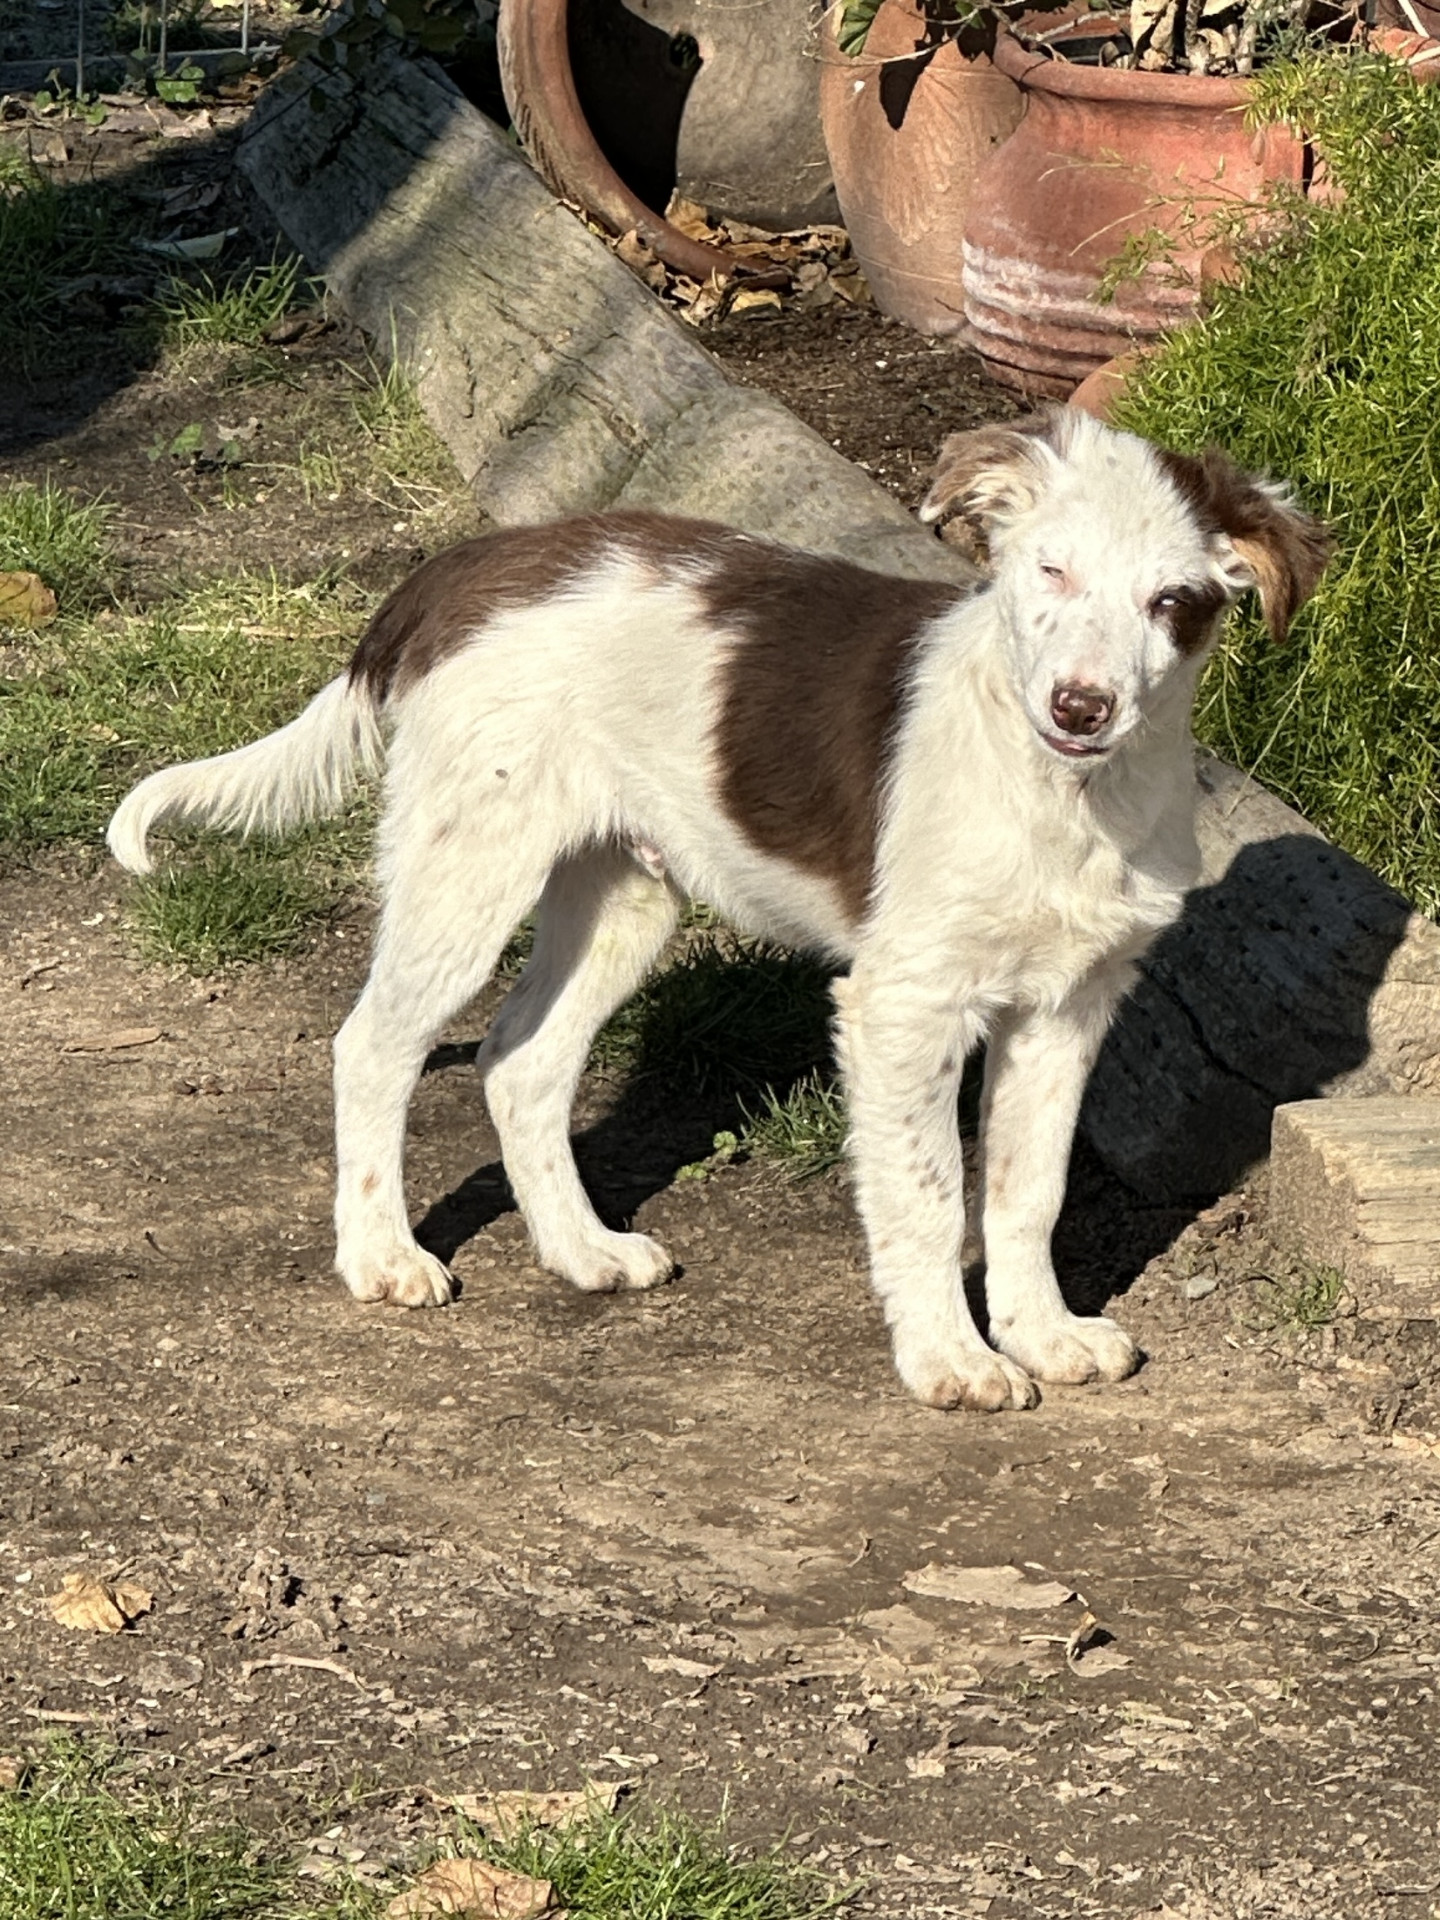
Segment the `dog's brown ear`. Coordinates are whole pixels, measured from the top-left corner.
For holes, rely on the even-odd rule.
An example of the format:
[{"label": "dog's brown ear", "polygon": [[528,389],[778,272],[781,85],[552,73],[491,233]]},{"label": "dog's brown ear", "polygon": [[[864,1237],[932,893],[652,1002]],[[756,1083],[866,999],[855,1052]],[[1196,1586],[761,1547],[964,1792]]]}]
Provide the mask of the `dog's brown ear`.
[{"label": "dog's brown ear", "polygon": [[1272,640],[1283,643],[1295,614],[1315,590],[1332,550],[1331,536],[1321,521],[1295,504],[1287,489],[1245,472],[1221,450],[1212,448],[1199,457],[1159,450],[1166,472],[1208,531],[1223,534],[1260,597],[1263,614]]},{"label": "dog's brown ear", "polygon": [[1046,453],[1058,447],[1058,409],[1005,423],[994,423],[948,436],[940,448],[932,483],[919,509],[919,518],[926,523],[940,523],[941,536],[968,545],[976,535],[983,542],[995,520],[1023,512],[1035,502],[1047,469]]}]

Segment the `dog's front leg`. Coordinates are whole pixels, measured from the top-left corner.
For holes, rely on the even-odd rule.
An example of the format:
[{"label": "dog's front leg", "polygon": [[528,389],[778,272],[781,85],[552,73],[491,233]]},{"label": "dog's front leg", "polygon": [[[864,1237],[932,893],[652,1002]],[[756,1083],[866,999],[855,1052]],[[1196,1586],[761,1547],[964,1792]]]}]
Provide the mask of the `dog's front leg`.
[{"label": "dog's front leg", "polygon": [[1038,1396],[1022,1369],[984,1343],[968,1308],[961,1265],[964,1210],[957,1093],[966,1053],[978,1036],[978,1026],[951,1008],[936,1010],[932,994],[889,978],[872,987],[860,967],[836,984],[837,1043],[849,1101],[850,1152],[859,1211],[866,1232],[873,1282],[892,1332],[897,1370],[910,1391],[928,1405],[989,1411],[1030,1406]]},{"label": "dog's front leg", "polygon": [[1138,1351],[1129,1336],[1111,1319],[1077,1317],[1065,1306],[1053,1268],[1050,1240],[1063,1202],[1071,1147],[1084,1088],[1114,1007],[1128,983],[1129,969],[1116,966],[1094,975],[1058,1012],[1013,1015],[992,1033],[987,1050],[982,1125],[982,1224],[991,1337],[999,1348],[1039,1381],[1072,1384],[1125,1378],[1138,1364]]}]

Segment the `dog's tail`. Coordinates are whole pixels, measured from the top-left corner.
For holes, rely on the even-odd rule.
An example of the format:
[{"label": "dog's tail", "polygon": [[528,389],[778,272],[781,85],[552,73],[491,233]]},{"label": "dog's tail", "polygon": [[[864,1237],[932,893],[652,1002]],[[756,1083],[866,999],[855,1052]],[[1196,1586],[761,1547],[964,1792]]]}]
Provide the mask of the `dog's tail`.
[{"label": "dog's tail", "polygon": [[116,810],[107,830],[108,845],[118,862],[133,873],[146,874],[154,867],[147,844],[150,831],[162,821],[188,821],[238,832],[280,832],[299,823],[336,813],[360,776],[378,769],[384,755],[374,703],[366,689],[343,674],[327,684],[295,720],[266,737],[231,752],[157,771],[135,787]]}]

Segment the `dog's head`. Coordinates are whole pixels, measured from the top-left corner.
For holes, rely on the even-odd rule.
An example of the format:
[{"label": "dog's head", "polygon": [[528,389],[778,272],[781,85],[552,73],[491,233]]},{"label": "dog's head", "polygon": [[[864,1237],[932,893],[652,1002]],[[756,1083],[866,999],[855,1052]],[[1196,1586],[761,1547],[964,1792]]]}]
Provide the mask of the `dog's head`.
[{"label": "dog's head", "polygon": [[1171,698],[1187,702],[1226,608],[1247,589],[1257,588],[1272,637],[1282,640],[1295,613],[1313,591],[1328,557],[1329,540],[1320,522],[1294,504],[1286,488],[1244,472],[1219,450],[1197,457],[1171,453],[1072,410],[1057,408],[1033,417],[953,435],[944,443],[920,518],[958,526],[985,554],[1001,609],[1016,691],[1040,740],[1053,752],[1079,761],[1105,756]]}]

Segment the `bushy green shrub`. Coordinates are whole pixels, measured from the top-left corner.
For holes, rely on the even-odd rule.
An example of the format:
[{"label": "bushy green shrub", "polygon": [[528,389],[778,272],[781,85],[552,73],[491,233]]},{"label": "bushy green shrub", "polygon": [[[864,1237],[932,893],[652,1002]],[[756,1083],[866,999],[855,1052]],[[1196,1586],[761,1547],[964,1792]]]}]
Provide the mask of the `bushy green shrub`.
[{"label": "bushy green shrub", "polygon": [[1247,769],[1431,914],[1440,908],[1440,410],[1440,86],[1417,85],[1402,66],[1374,56],[1330,54],[1278,64],[1255,81],[1257,115],[1290,121],[1312,134],[1333,193],[1283,203],[1279,235],[1245,252],[1241,281],[1221,293],[1208,317],[1174,335],[1144,366],[1121,408],[1117,423],[1186,451],[1222,444],[1240,461],[1293,481],[1303,500],[1331,524],[1338,547],[1322,586],[1283,650],[1271,648],[1254,614],[1238,619],[1202,690],[1196,729],[1218,752]]}]

